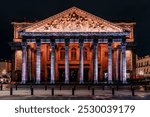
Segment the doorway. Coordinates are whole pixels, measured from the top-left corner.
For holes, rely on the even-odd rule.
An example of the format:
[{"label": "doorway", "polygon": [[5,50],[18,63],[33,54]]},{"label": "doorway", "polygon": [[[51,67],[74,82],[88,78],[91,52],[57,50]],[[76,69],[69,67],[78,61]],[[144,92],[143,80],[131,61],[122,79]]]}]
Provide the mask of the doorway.
[{"label": "doorway", "polygon": [[71,68],[69,74],[70,74],[69,77],[70,75],[69,80],[71,82],[77,82],[78,80],[78,73],[79,69],[77,68]]},{"label": "doorway", "polygon": [[89,80],[89,68],[85,68],[84,71],[84,82],[88,82]]},{"label": "doorway", "polygon": [[65,81],[65,69],[64,68],[60,68],[59,71],[59,82],[64,83]]}]

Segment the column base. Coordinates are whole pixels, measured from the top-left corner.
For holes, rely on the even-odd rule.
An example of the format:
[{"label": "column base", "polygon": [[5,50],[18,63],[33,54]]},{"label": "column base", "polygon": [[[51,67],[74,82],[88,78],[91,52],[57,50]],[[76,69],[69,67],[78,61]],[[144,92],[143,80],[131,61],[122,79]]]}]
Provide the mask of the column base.
[{"label": "column base", "polygon": [[127,84],[127,81],[125,80],[121,82],[124,84]]},{"label": "column base", "polygon": [[84,84],[84,81],[82,80],[80,80],[80,84]]},{"label": "column base", "polygon": [[112,80],[108,80],[108,84],[112,84],[113,83]]},{"label": "column base", "polygon": [[20,84],[26,84],[26,80],[22,80]]},{"label": "column base", "polygon": [[98,84],[98,80],[94,80],[94,84]]},{"label": "column base", "polygon": [[53,80],[51,80],[50,84],[55,84],[55,81]]},{"label": "column base", "polygon": [[65,84],[69,84],[69,80],[65,80]]},{"label": "column base", "polygon": [[40,84],[41,82],[39,80],[34,83],[36,84]]}]

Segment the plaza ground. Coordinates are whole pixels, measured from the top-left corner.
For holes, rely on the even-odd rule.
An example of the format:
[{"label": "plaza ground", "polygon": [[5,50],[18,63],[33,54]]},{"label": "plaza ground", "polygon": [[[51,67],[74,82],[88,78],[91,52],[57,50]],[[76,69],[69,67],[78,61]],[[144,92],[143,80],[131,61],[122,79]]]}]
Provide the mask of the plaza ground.
[{"label": "plaza ground", "polygon": [[[83,100],[129,100],[149,100],[150,98],[150,87],[148,84],[146,88],[146,90],[144,85],[133,86],[134,88],[134,95],[133,92],[131,89],[131,86],[119,86],[118,90],[116,86],[101,86],[95,85],[97,86],[81,85],[38,85],[32,85],[32,89],[34,90],[31,90],[31,85],[18,85],[16,90],[16,85],[11,85],[12,89],[12,92],[9,90],[11,90],[10,85],[4,84],[2,90],[1,92],[0,90],[0,100],[58,100]],[[114,92],[113,93],[112,88],[114,88]]]}]

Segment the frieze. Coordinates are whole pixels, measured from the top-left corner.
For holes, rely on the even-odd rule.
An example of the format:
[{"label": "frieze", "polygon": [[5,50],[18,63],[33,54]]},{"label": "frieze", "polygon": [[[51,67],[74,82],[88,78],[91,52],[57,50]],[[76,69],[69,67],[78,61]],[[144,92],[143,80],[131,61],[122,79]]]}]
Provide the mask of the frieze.
[{"label": "frieze", "polygon": [[[51,43],[51,39],[41,39],[41,43]],[[65,43],[65,39],[55,39],[55,43]],[[98,39],[98,43],[108,43],[108,39]],[[69,39],[70,41],[70,43],[79,43],[79,39]],[[93,40],[95,39],[84,39],[84,43],[93,43]],[[27,39],[27,43],[36,43],[36,39]],[[122,39],[120,38],[116,38],[118,39],[112,39],[112,42],[122,42]],[[21,43],[20,44],[21,46]]]},{"label": "frieze", "polygon": [[23,31],[28,32],[123,32],[124,30],[123,28],[113,23],[107,21],[103,19],[89,13],[75,7],[74,7],[65,11],[55,15],[56,16],[53,16],[44,20],[43,20],[23,29]]},{"label": "frieze", "polygon": [[121,36],[119,37],[124,36],[125,36],[129,34],[128,32],[20,32],[20,35],[25,36],[37,37],[38,35],[40,37],[41,36],[45,37],[50,36],[48,37],[53,36],[63,36],[61,37],[70,36],[87,36],[88,38],[89,34],[91,36],[98,36],[102,37],[113,36]]}]

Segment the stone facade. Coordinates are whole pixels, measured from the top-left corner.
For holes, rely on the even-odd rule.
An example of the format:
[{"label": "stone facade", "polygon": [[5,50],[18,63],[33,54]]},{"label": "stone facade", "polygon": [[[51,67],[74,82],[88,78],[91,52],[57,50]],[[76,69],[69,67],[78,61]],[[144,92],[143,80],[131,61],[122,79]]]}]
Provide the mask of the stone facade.
[{"label": "stone facade", "polygon": [[11,61],[7,60],[5,60],[1,59],[0,62],[0,76],[2,76],[2,74],[10,74],[11,68]]},{"label": "stone facade", "polygon": [[147,56],[141,57],[137,57],[136,62],[136,68],[137,78],[139,78],[150,77],[150,57],[148,54]]},{"label": "stone facade", "polygon": [[75,82],[83,83],[85,82],[94,81],[94,83],[98,83],[99,81],[110,80],[108,81],[116,80],[125,81],[127,77],[135,76],[135,54],[134,33],[134,29],[135,23],[127,23],[123,22],[119,23],[115,23],[109,22],[98,17],[88,13],[80,9],[74,7],[70,9],[49,18],[36,23],[22,22],[13,22],[14,30],[14,38],[12,43],[10,44],[12,48],[12,57],[13,61],[12,70],[13,73],[19,70],[23,72],[18,72],[19,75],[12,74],[14,81],[21,81],[24,83],[31,80],[37,83],[47,81],[51,83],[60,82],[66,82],[64,83]]}]

